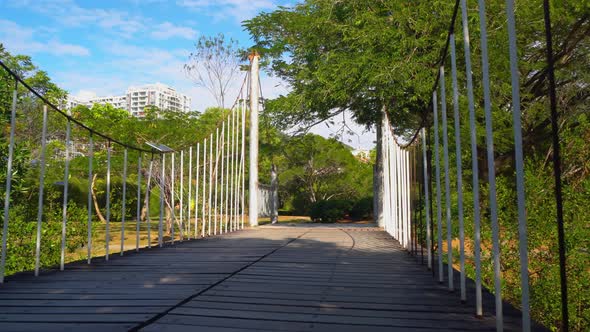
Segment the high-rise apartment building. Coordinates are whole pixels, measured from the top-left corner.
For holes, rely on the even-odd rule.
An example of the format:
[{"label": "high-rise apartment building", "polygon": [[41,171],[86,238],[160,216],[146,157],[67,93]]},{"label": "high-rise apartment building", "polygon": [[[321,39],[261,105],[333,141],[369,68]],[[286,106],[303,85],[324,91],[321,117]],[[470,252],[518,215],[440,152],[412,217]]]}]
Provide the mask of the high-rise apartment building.
[{"label": "high-rise apartment building", "polygon": [[178,92],[170,87],[160,83],[156,83],[137,87],[132,87],[128,88],[126,96],[127,106],[127,110],[132,114],[141,118],[144,114],[144,108],[147,106],[155,106],[163,110],[173,110],[186,112],[190,111],[191,98]]},{"label": "high-rise apartment building", "polygon": [[82,101],[71,98],[67,100],[67,107],[72,108],[78,105],[85,105],[91,108],[93,104],[110,104],[117,108],[126,110],[133,115],[137,117],[141,117],[145,116],[144,109],[149,106],[155,106],[162,110],[170,110],[186,112],[190,111],[191,103],[191,98],[162,83],[156,83],[140,86],[133,86],[128,88],[125,95],[97,97]]}]

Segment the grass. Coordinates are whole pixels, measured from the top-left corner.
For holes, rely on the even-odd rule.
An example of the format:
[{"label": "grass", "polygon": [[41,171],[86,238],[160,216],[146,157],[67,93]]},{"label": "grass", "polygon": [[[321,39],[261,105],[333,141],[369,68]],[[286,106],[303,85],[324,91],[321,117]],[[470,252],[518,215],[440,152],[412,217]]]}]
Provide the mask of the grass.
[{"label": "grass", "polygon": [[[140,223],[139,234],[139,243],[138,241],[136,220],[126,221],[124,229],[123,247],[123,251],[134,250],[137,248],[145,248],[149,246],[158,246],[158,234],[159,222],[158,217],[152,217],[149,225],[145,222]],[[92,236],[92,257],[98,257],[105,256],[106,252],[106,223],[98,222]],[[121,233],[122,223],[111,221],[109,224],[109,255],[121,253],[122,238]],[[80,260],[87,259],[87,247],[84,246],[66,255],[66,262],[70,262]],[[172,241],[171,234],[166,234],[166,226],[164,223],[163,228],[163,242],[168,243]],[[174,241],[178,241],[181,239],[178,225],[175,225],[174,232]],[[190,239],[194,239],[195,235],[194,226],[194,219],[192,219],[190,230]],[[197,231],[198,239],[202,234],[201,220],[199,220]],[[187,229],[183,233],[185,241],[187,238]],[[214,229],[210,232],[213,236]],[[212,228],[214,225],[212,220]]]},{"label": "grass", "polygon": [[[281,224],[302,223],[312,223],[311,219],[309,217],[305,216],[278,216],[278,223]],[[258,219],[259,223],[259,225],[266,225],[271,223],[270,217],[263,217]]]},{"label": "grass", "polygon": [[[278,216],[278,224],[299,224],[314,223],[308,216]],[[373,220],[361,220],[343,219],[338,221],[335,223],[342,224],[370,224],[374,223]],[[262,218],[259,218],[259,225],[266,225],[271,223],[270,217],[266,217]]]}]

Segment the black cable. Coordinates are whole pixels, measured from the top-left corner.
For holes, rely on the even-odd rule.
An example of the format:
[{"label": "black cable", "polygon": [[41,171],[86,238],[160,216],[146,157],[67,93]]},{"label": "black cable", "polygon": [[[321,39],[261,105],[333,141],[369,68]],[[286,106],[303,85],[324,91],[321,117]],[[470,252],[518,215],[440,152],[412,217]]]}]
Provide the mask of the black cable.
[{"label": "black cable", "polygon": [[[57,112],[68,120],[87,130],[87,131],[103,138],[108,141],[115,143],[123,147],[140,152],[163,154],[172,153],[176,151],[183,150],[193,145],[191,145],[178,148],[174,151],[169,151],[163,152],[152,149],[145,149],[132,145],[124,143],[109,136],[101,133],[93,129],[69,115],[58,107],[52,103],[26,83],[21,77],[10,69],[5,63],[0,60],[0,67],[4,68],[8,73],[11,76],[15,79],[15,87],[20,81],[23,86],[46,104],[50,108]],[[240,99],[238,95],[231,109],[233,110],[236,106]],[[244,78],[241,88],[242,90],[248,77],[248,72]],[[225,116],[229,118],[229,115]]]},{"label": "black cable", "polygon": [[36,96],[52,109],[57,112],[70,121],[92,133],[105,139],[105,140],[113,142],[123,147],[134,150],[138,151],[147,152],[153,152],[153,150],[149,150],[140,148],[135,146],[124,143],[106,135],[98,132],[72,117],[47,100],[47,99],[36,91],[30,86],[19,76],[10,69],[4,62],[0,60],[0,67],[4,68],[16,81],[21,83],[24,87]]},{"label": "black cable", "polygon": [[[448,54],[448,50],[450,43],[450,36],[454,33],[456,18],[458,14],[458,10],[460,2],[460,0],[456,0],[454,7],[453,13],[449,27],[446,40],[445,46],[442,51],[439,60],[436,64],[436,70],[445,63]],[[436,91],[439,83],[440,77],[437,73],[433,87],[430,92]],[[430,99],[430,105],[432,105],[432,98]],[[432,92],[431,95],[432,96]]]},{"label": "black cable", "polygon": [[[441,51],[439,59],[435,64],[435,66],[437,69],[443,64],[444,64],[448,55],[448,50],[450,43],[450,37],[454,32],[455,26],[460,0],[456,0],[455,3],[451,20],[448,30],[445,46]],[[406,148],[413,144],[417,138],[421,129],[426,127],[427,117],[427,111],[422,114],[422,119],[419,128],[415,132],[410,142],[405,145],[400,145],[397,141],[394,136],[394,140],[398,146],[402,148]],[[435,79],[435,81],[431,90],[430,98],[429,103],[429,112],[433,111],[432,110],[432,93],[436,91],[439,83],[440,76],[437,72]]]},{"label": "black cable", "polygon": [[569,326],[567,288],[566,257],[563,211],[563,201],[562,190],[560,145],[556,96],[556,88],[554,68],[554,61],[550,15],[550,5],[548,0],[543,0],[544,10],[545,31],[546,39],[546,52],[548,67],[548,75],[550,106],[552,130],[552,143],[554,151],[553,156],[553,164],[555,187],[555,193],[558,235],[560,275],[561,297],[561,321],[562,319],[561,331],[568,332]]}]

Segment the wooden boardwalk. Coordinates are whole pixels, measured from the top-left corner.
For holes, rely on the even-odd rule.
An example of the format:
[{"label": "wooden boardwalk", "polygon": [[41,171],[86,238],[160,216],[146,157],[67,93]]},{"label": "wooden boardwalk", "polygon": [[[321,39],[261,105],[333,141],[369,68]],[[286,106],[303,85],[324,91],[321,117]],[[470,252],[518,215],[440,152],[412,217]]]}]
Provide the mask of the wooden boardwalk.
[{"label": "wooden boardwalk", "polygon": [[[10,278],[0,289],[0,331],[175,331],[339,331],[429,331],[436,330],[495,331],[494,317],[474,318],[472,303],[460,304],[457,293],[450,294],[444,286],[435,282],[430,272],[414,258],[410,256],[385,232],[372,228],[266,228],[262,227],[194,241],[189,241],[163,248],[147,249],[121,257],[113,255],[108,263],[97,258],[92,266],[81,263],[68,265],[65,272],[49,271],[37,278],[27,275]],[[519,330],[519,316],[507,314],[505,330]],[[493,299],[486,293],[484,310],[493,312]]]}]

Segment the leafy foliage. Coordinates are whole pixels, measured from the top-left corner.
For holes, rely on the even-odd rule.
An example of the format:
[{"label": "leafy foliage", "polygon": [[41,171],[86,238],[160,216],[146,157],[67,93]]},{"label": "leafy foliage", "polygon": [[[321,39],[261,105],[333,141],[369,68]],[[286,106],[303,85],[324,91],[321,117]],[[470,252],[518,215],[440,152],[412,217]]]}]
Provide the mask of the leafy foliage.
[{"label": "leafy foliage", "polygon": [[[7,274],[33,269],[36,242],[37,210],[39,188],[43,102],[19,85],[16,115],[16,141],[13,166],[8,236]],[[146,141],[162,143],[176,149],[184,149],[207,136],[221,123],[228,110],[217,108],[206,109],[203,113],[162,110],[154,107],[146,109],[146,117],[142,119],[135,118],[125,111],[109,105],[96,104],[92,107],[78,106],[71,111],[72,117],[94,130],[126,144],[143,147]],[[95,179],[88,179],[88,171],[90,150],[88,130],[72,123],[71,144],[69,151],[70,162],[67,210],[67,233],[66,254],[75,258],[86,243],[88,212],[89,182],[93,182],[93,229],[103,229],[97,214],[105,214],[106,207],[107,141],[98,135],[93,135],[93,151],[92,168]],[[61,245],[62,212],[66,148],[66,118],[49,109],[45,161],[45,184],[43,204],[40,265],[44,267],[55,266],[60,261]],[[144,201],[150,156],[129,149],[128,159],[126,211],[122,212],[123,162],[123,147],[111,143],[111,223],[119,222],[124,212],[128,220],[138,218],[136,209],[138,188],[142,193],[141,207],[146,206]],[[37,69],[29,57],[9,54],[0,46],[0,56],[3,62],[22,77],[34,90],[58,106],[65,100],[66,92],[58,88],[45,73]],[[10,123],[10,114],[14,81],[5,71],[0,70],[0,170],[0,191],[4,200]],[[150,205],[153,213],[159,205],[159,190],[152,190]],[[142,178],[141,187],[137,187],[138,175]],[[158,169],[159,161],[155,157],[154,168]],[[93,238],[103,235],[93,231]],[[152,177],[152,187],[156,176],[155,172]],[[140,156],[143,163],[138,164]]]},{"label": "leafy foliage", "polygon": [[[7,245],[6,273],[9,274],[34,269],[37,225],[36,218],[36,209],[32,209],[29,204],[15,204],[10,211]],[[56,188],[50,188],[46,193],[48,201],[45,206],[41,234],[41,241],[40,266],[49,267],[58,265],[60,261],[61,249],[62,219],[60,198],[61,194]],[[71,202],[68,206],[68,217],[66,252],[71,253],[86,245],[87,221],[87,210]]]},{"label": "leafy foliage", "polygon": [[310,207],[310,218],[315,222],[329,223],[333,223],[344,218],[353,205],[353,202],[346,200],[323,200],[312,203]]},{"label": "leafy foliage", "polygon": [[285,141],[282,146],[283,151],[280,159],[277,163],[279,171],[279,180],[282,196],[288,200],[295,210],[307,214],[312,204],[319,201],[342,200],[354,200],[368,195],[372,187],[372,166],[354,157],[348,147],[333,139],[326,139],[318,135],[308,134],[303,136],[295,137]]},{"label": "leafy foliage", "polygon": [[360,220],[365,219],[371,219],[373,216],[373,197],[371,196],[360,198],[360,199],[354,203],[350,210],[350,217],[354,219]]},{"label": "leafy foliage", "polygon": [[376,1],[356,0],[350,1],[308,0],[289,8],[281,8],[269,13],[263,13],[243,24],[257,43],[254,47],[261,51],[270,63],[270,71],[288,82],[292,88],[292,92],[269,103],[269,109],[276,114],[276,125],[289,127],[294,124],[310,123],[327,118],[345,110],[350,110],[358,123],[371,126],[379,119],[381,110],[387,108],[401,130],[416,127],[429,95],[433,80],[431,71],[427,70],[438,58],[438,53],[445,39],[439,37],[447,30],[447,19],[452,8],[447,1]]},{"label": "leafy foliage", "polygon": [[[454,1],[350,1],[306,0],[292,7],[261,14],[244,24],[258,47],[267,57],[271,72],[287,81],[293,88],[291,93],[267,104],[275,125],[289,127],[295,124],[313,124],[345,110],[352,110],[356,122],[370,126],[377,123],[382,109],[388,112],[398,135],[403,136],[417,127],[418,119],[427,114],[433,81],[437,74],[440,51],[446,38]],[[532,302],[534,318],[555,330],[559,327],[559,293],[555,287],[559,282],[556,233],[550,163],[553,153],[551,146],[547,91],[548,72],[546,62],[542,4],[516,1],[516,12],[523,141],[527,168],[526,181]],[[580,209],[588,200],[588,126],[590,26],[590,0],[570,2],[554,1],[552,5],[553,38],[557,73],[558,103],[562,139],[566,211],[571,324],[577,331],[586,331],[590,323],[587,313],[589,293],[585,285],[589,283],[588,256],[588,217]],[[486,2],[495,159],[502,253],[503,295],[513,303],[520,303],[519,271],[512,117],[512,91],[504,1]],[[475,2],[467,1],[475,95],[477,155],[481,194],[482,230],[483,280],[487,288],[493,288],[486,160],[481,71],[479,17]],[[462,28],[458,22],[455,28],[461,119],[468,119]],[[468,150],[471,129],[461,120],[462,167],[464,174],[465,202],[471,202],[470,176],[471,156]],[[457,238],[457,188],[452,188],[453,238]],[[466,234],[473,234],[473,206],[465,205]],[[446,94],[452,96],[450,77],[446,77]],[[454,166],[454,147],[449,145],[452,173]],[[449,121],[449,136],[454,136],[453,122]],[[468,266],[469,277],[475,276],[471,262]],[[473,249],[473,239],[468,237],[468,251]],[[450,56],[443,65],[450,68]]]}]

